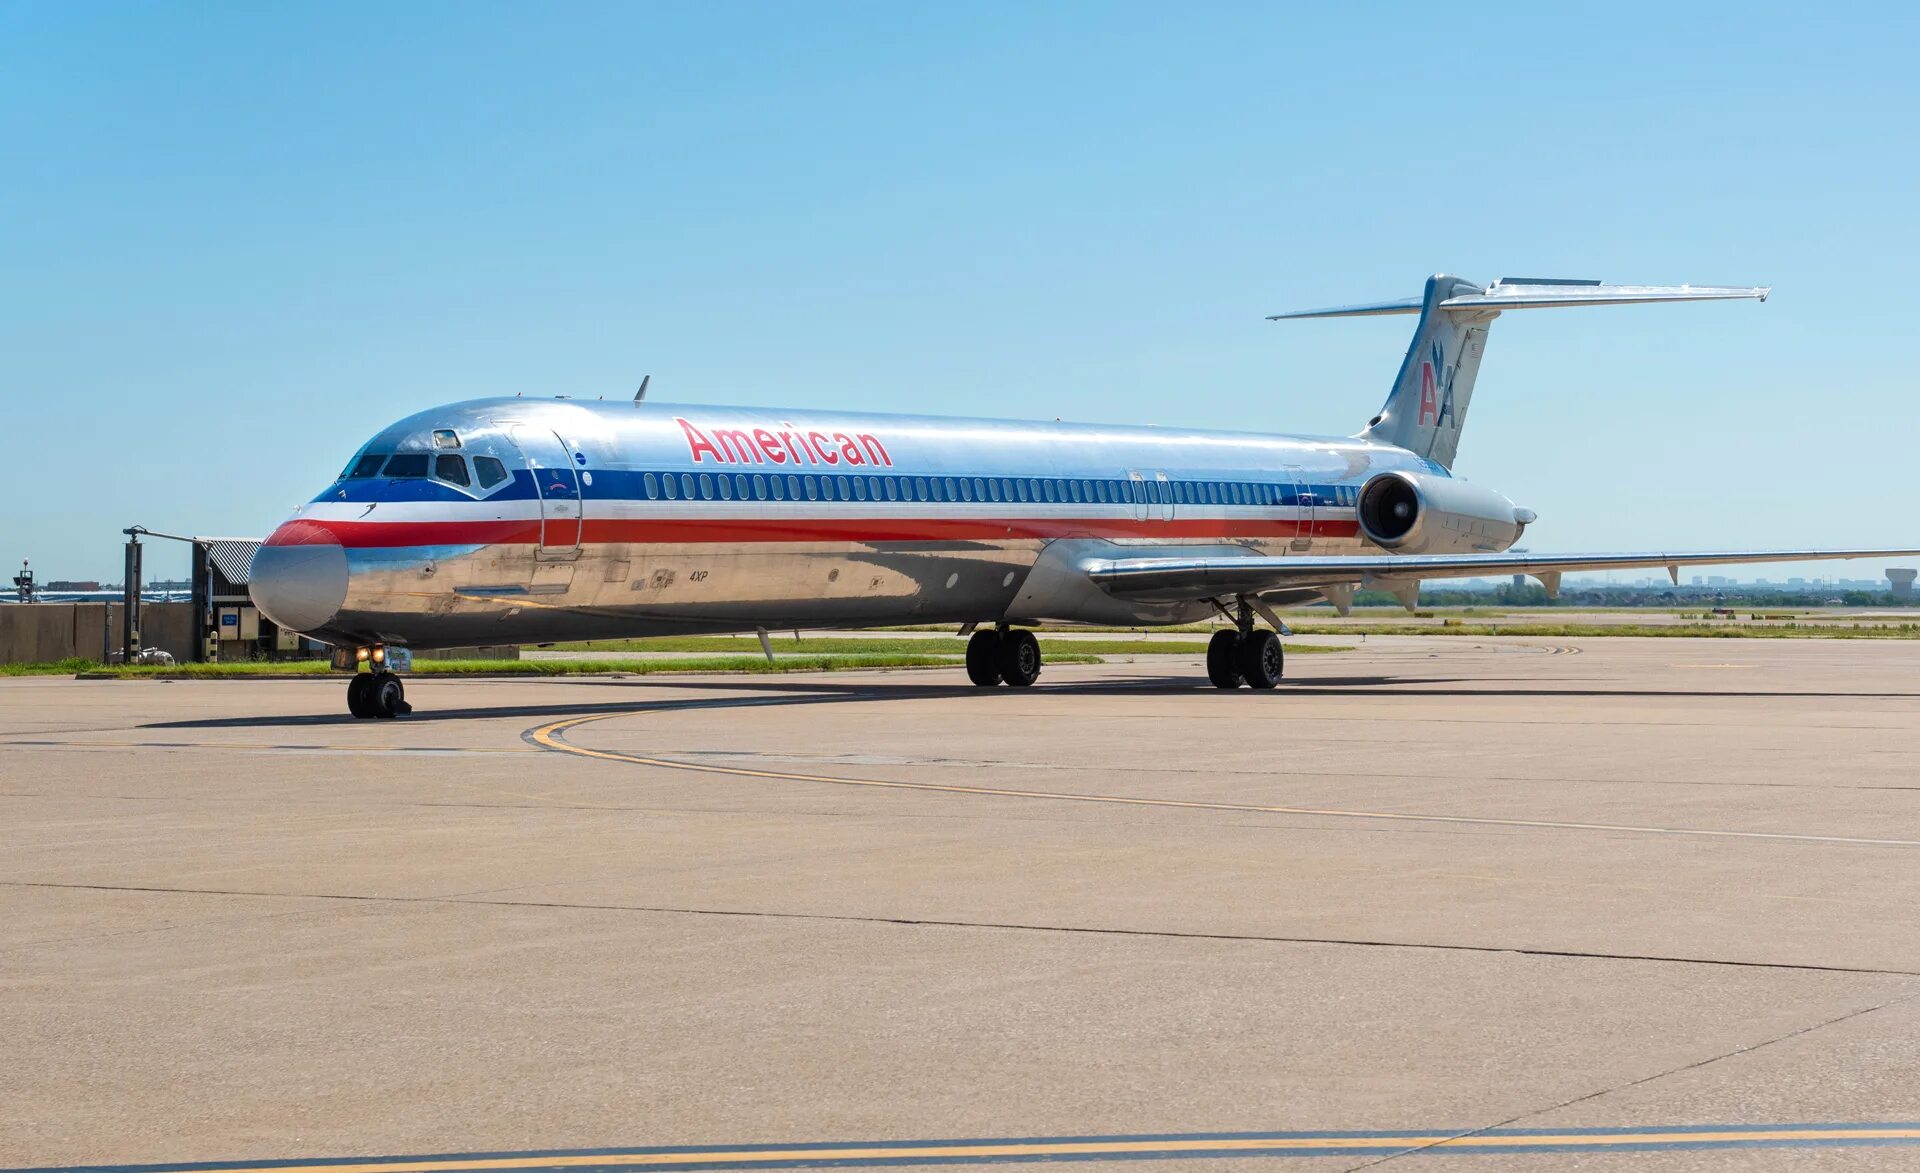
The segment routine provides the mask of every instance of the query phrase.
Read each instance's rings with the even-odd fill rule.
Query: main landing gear
[[[1243,602],[1236,618],[1236,629],[1216,632],[1209,643],[1206,660],[1209,680],[1220,689],[1232,689],[1244,684],[1256,689],[1272,689],[1280,683],[1284,673],[1284,654],[1278,634],[1274,631],[1253,627],[1253,610]]]
[[[978,687],[993,687],[1003,682],[1013,687],[1029,687],[1036,681],[1041,671],[1042,657],[1036,637],[1029,630],[1001,628],[975,631],[967,646],[966,665],[969,678]]]

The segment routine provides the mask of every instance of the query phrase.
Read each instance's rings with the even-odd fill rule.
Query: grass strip
[[[762,674],[907,668],[950,668],[962,665],[960,656],[920,655],[782,655],[771,663],[757,655],[728,657],[713,656],[635,660],[549,660],[535,661],[469,660],[415,661],[411,676],[521,676],[697,674]],[[215,679],[274,678],[330,675],[325,661],[296,661],[126,666],[90,664],[74,675],[84,679]],[[1096,655],[1053,656],[1054,663],[1102,663]]]
[[[1650,625],[1628,624],[1547,624],[1521,621],[1507,624],[1434,623],[1290,624],[1297,634],[1336,635],[1390,635],[1578,638],[1635,637],[1651,638],[1812,639],[1920,639],[1920,624],[1862,625],[1775,623],[1671,624]]]
[[[772,637],[775,654],[843,654],[964,655],[965,642],[960,640],[842,636],[808,636],[798,639]],[[541,651],[670,653],[758,651],[758,642],[754,637],[690,636],[557,643]],[[1206,640],[1095,639],[1040,638],[1041,652],[1050,659],[1076,655],[1204,655],[1207,645]],[[1334,647],[1290,645],[1287,651],[1316,652],[1346,650]]]

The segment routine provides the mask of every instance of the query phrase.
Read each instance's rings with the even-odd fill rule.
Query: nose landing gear
[[[412,706],[404,699],[404,688],[398,675],[384,671],[356,674],[349,683],[347,695],[349,711],[354,717],[364,719],[389,719],[412,712]]]
[[[389,719],[412,712],[412,706],[405,700],[403,684],[399,676],[388,669],[388,659],[384,648],[377,645],[372,648],[355,649],[355,661],[370,664],[371,671],[364,673],[356,671],[348,685],[347,698],[349,712],[358,719]]]

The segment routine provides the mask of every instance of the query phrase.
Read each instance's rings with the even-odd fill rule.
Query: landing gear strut
[[[1232,689],[1244,684],[1256,689],[1272,689],[1278,685],[1284,675],[1284,654],[1277,632],[1255,628],[1253,609],[1243,599],[1235,616],[1236,629],[1216,632],[1209,643],[1206,661],[1209,680],[1218,688]]]
[[[1030,630],[1002,629],[976,631],[969,641],[966,656],[967,673],[972,683],[981,687],[992,687],[1003,682],[1013,687],[1029,687],[1036,681],[1041,671],[1042,655],[1037,640]]]

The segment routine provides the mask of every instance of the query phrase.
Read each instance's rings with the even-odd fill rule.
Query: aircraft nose
[[[346,555],[335,536],[323,527],[310,522],[294,521],[281,525],[254,554],[249,573],[249,591],[254,604],[278,627],[305,633],[322,627],[336,615],[347,598],[348,570]]]

